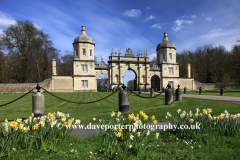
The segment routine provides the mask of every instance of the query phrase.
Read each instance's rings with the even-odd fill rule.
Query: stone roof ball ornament
[[[158,45],[156,51],[162,48],[174,48],[176,51],[176,48],[174,44],[168,40],[167,32],[164,32],[164,36],[163,41],[159,44]]]
[[[94,44],[94,42],[92,38],[88,36],[87,36],[85,28],[85,26],[82,26],[81,34],[79,36],[74,39],[74,43],[81,42],[86,42]]]

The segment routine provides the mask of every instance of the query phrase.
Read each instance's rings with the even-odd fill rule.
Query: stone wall
[[[216,90],[221,88],[222,85],[225,89],[240,89],[240,83],[201,83],[198,81],[194,81],[195,85],[195,89],[198,90],[200,86],[201,86],[203,90]]]
[[[36,88],[37,84],[38,84],[45,89],[49,91],[51,91],[51,79],[45,79],[45,80],[39,83],[0,83],[0,93],[26,93],[30,90],[34,88]],[[37,92],[37,90],[35,89],[32,91]],[[40,91],[42,92],[45,91],[41,89]]]

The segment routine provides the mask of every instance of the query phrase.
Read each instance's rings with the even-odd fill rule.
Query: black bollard
[[[220,92],[220,96],[223,96],[224,94],[224,89],[225,88],[221,87]]]
[[[180,88],[179,89],[180,85],[178,83],[178,89],[176,89],[176,101],[182,101],[182,92]]]
[[[32,97],[32,113],[34,113],[34,117],[40,117],[45,115],[45,98],[43,94],[39,91],[41,87],[37,84],[37,85],[36,89],[38,90]]]
[[[186,94],[186,87],[184,87],[184,94]]]
[[[165,105],[171,105],[173,102],[173,89],[172,91],[171,87],[169,83],[167,87],[169,88],[165,90]]]
[[[200,85],[199,91],[199,95],[203,94],[202,93],[202,87]]]
[[[119,111],[122,112],[128,112],[129,110],[129,95],[127,89],[126,91],[126,87],[123,83],[122,89],[123,87],[123,90],[120,90],[119,95]]]

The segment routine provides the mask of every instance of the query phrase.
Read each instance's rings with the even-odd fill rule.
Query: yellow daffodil
[[[51,116],[51,112],[50,113],[49,111],[48,116]]]
[[[129,119],[130,121],[131,119],[131,121],[135,119],[135,116],[133,115],[131,115]]]
[[[137,114],[137,117],[139,117],[139,114]]]
[[[157,120],[155,120],[154,119],[153,124],[156,124],[157,122]]]
[[[15,128],[18,124],[19,123],[15,121],[11,121],[10,127],[11,126],[13,128]]]
[[[212,111],[212,109],[210,109],[209,108],[208,113],[211,113]]]
[[[140,111],[140,115],[144,114],[143,113],[143,111]]]
[[[223,119],[224,118],[224,114],[222,114],[218,116],[220,117],[218,118]]]
[[[133,129],[134,134],[136,131],[136,129]]]
[[[188,120],[192,123],[194,120],[192,119]]]
[[[118,129],[116,126],[113,130],[113,131],[117,131]]]
[[[32,113],[31,116],[34,117],[34,113]]]
[[[147,136],[151,135],[150,134],[150,131],[147,131]]]
[[[232,118],[235,119],[238,117],[235,115],[234,114]]]
[[[206,109],[203,109],[203,113],[207,111]]]
[[[121,132],[118,132],[117,137],[121,137],[122,133],[121,135]]]
[[[158,148],[160,145],[157,145]]]
[[[151,118],[151,120],[155,120],[155,117],[154,114]]]
[[[122,128],[121,129],[120,127],[119,132],[122,132]]]
[[[156,132],[156,137],[158,140],[159,135],[160,134]]]
[[[56,113],[54,111],[53,115],[55,116]]]
[[[69,121],[68,124],[68,126],[71,126],[72,125],[72,121]]]
[[[185,114],[181,114],[180,117],[183,118],[185,117]]]
[[[24,124],[20,123],[18,127],[19,127],[20,130],[22,130],[24,126]]]
[[[36,124],[33,126],[34,130],[36,130],[40,127],[38,126],[40,125]]]
[[[147,120],[148,118],[147,114],[146,116],[145,114],[144,119]]]

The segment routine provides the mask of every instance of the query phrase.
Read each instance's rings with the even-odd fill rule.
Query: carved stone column
[[[113,63],[111,63],[111,87],[113,85]],[[112,89],[113,88],[111,88],[111,89]]]
[[[119,85],[121,82],[121,70],[122,66],[119,66]]]

